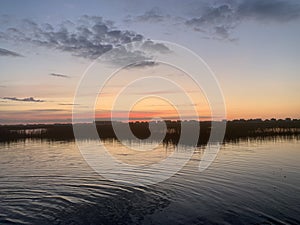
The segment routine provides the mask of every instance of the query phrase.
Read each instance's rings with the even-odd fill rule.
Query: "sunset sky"
[[[300,75],[300,2],[296,0],[227,0],[211,1],[207,0],[197,1],[190,0],[142,1],[133,0],[89,1],[29,1],[2,0],[0,10],[0,65],[1,69],[0,86],[0,124],[21,123],[37,123],[70,122],[76,88],[80,79],[93,60],[110,50],[134,41],[140,41],[148,43],[150,49],[161,52],[168,50],[165,46],[154,40],[168,41],[184,46],[199,55],[213,71],[224,94],[228,119],[251,118],[300,118]],[[136,119],[149,119],[153,117],[178,118],[174,106],[186,107],[183,117],[187,119],[193,119],[188,107],[195,107],[201,119],[210,119],[209,102],[186,74],[169,66],[155,63],[140,67],[121,70],[100,93],[97,103],[96,115],[100,118],[109,117],[115,97],[132,75],[136,79],[142,75],[152,74],[162,75],[186,88],[193,102],[188,104],[177,90],[161,82],[136,84],[128,89],[121,102],[114,110],[118,118],[122,118],[124,114],[123,106],[128,105],[132,96],[147,97],[133,106],[131,116]],[[176,106],[156,97],[157,93],[167,98],[174,95],[178,101]],[[82,103],[82,121],[89,116]],[[90,93],[87,86],[86,96],[96,96],[95,92]]]

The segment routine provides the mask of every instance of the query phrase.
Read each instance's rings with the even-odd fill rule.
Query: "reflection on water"
[[[203,153],[203,148],[199,147],[191,159],[181,171],[169,179],[161,183],[146,187],[140,187],[126,186],[106,180],[91,169],[83,159],[74,142],[65,142],[25,141],[0,145],[0,224],[204,224],[287,224],[300,224],[300,140],[292,139],[286,140],[277,138],[276,140],[243,141],[235,143],[227,143],[222,146],[217,158],[209,168],[202,173],[198,171],[199,161]],[[171,145],[160,145],[150,158],[146,159],[123,147],[117,141],[105,141],[114,156],[129,163],[149,163],[168,156],[171,152],[179,149]],[[86,145],[95,143],[92,141],[86,141]],[[130,143],[135,146],[141,143]]]

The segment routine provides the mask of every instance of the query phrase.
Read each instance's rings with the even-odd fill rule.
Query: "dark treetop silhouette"
[[[287,136],[300,137],[300,120],[288,118],[284,120],[281,119],[277,120],[276,119],[266,120],[257,119],[243,120],[245,119],[229,121],[226,122],[226,129],[224,141],[234,141],[239,139],[252,138],[261,138],[279,136]],[[64,140],[69,141],[74,140],[74,134],[72,124],[35,124],[31,125],[0,125],[0,141],[5,142],[23,140],[27,138],[53,140]],[[163,121],[157,122],[151,122],[154,128],[153,131],[158,133],[165,132],[164,143],[178,143],[180,136],[181,124],[184,123],[188,126],[194,127],[195,123],[199,123],[200,127],[200,133],[198,141],[198,145],[207,143],[210,134],[211,126],[211,121],[172,121],[169,120],[165,121],[167,130],[155,129],[155,125],[159,125]],[[116,137],[112,124],[120,130],[124,129],[126,124],[122,122],[100,121],[96,122],[95,121],[98,134],[101,139],[111,139]],[[137,138],[144,139],[150,136],[149,122],[130,122],[129,125],[132,132]],[[73,126],[81,126],[82,130],[87,129],[95,124],[76,124]],[[91,137],[87,132],[78,138],[83,139],[94,139],[98,137]],[[224,120],[219,122],[215,122],[217,125],[225,122]],[[124,138],[130,139],[130,137],[125,136]],[[184,143],[188,145],[190,143]]]

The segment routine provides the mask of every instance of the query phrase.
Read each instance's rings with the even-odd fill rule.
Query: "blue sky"
[[[1,68],[0,91],[1,123],[9,123],[13,121],[29,122],[37,117],[36,121],[54,121],[56,117],[60,121],[69,121],[74,92],[80,77],[92,60],[114,46],[123,44],[125,39],[130,36],[131,40],[135,38],[170,41],[189,48],[205,60],[217,76],[224,94],[229,119],[247,117],[278,118],[290,117],[299,118],[300,103],[299,72],[300,47],[299,43],[300,31],[300,2],[289,0],[238,0],[200,1],[91,1],[53,1],[49,2],[31,1],[2,0],[0,11],[0,64]],[[89,41],[98,37],[97,35],[104,35],[105,39],[98,45]],[[73,42],[65,42],[63,35],[77,35]],[[86,31],[77,29],[83,27],[93,31],[89,39]],[[30,101],[30,97],[42,101]],[[56,32],[52,38],[50,32]],[[63,28],[64,32],[58,33]]]

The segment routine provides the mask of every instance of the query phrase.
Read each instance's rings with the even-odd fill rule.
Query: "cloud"
[[[150,60],[152,59],[151,56],[148,55],[141,51],[133,51],[127,48],[127,46],[118,46],[118,47],[113,49],[107,54],[102,57],[102,60],[116,65],[126,66],[132,64],[132,63],[146,60]]]
[[[248,18],[260,20],[265,20],[281,22],[285,22],[300,18],[300,5],[299,1],[283,0],[254,0],[248,1],[244,0],[241,4],[238,5],[237,12],[238,16],[242,18]]]
[[[194,107],[200,105],[199,103],[187,103],[185,104],[174,104],[172,105],[178,107],[187,106],[185,107],[189,106],[193,106]],[[166,104],[151,104],[151,106],[156,107],[163,107],[168,106],[169,108],[170,104],[168,103],[164,103]]]
[[[159,65],[160,64],[154,61],[150,60],[151,61],[142,61],[137,63],[131,64],[133,65],[128,66],[128,69],[134,68],[138,68],[151,67]]]
[[[126,30],[121,30],[114,27],[112,21],[105,20],[101,17],[84,15],[78,21],[65,21],[57,26],[46,24],[39,25],[33,21],[26,19],[21,21],[22,26],[16,26],[12,27],[9,25],[6,30],[0,31],[0,38],[8,41],[23,42],[71,53],[72,55],[89,59],[95,59],[107,52],[121,47],[121,50],[117,50],[116,56],[121,56],[120,60],[128,58],[128,56],[138,57],[142,60],[150,58],[145,56],[143,52],[130,52],[130,50],[122,47],[129,43],[137,41],[145,42],[148,48],[154,51],[161,51],[164,46],[164,51],[168,48],[162,44],[155,43],[145,40],[144,36],[135,32]],[[118,59],[113,62],[117,63]]]
[[[14,101],[29,102],[45,102],[44,100],[36,99],[33,97],[24,98],[8,97],[2,97],[2,99],[7,100]]]
[[[155,95],[172,94],[177,94],[179,93],[178,90],[156,90],[152,91],[147,91],[131,92],[127,94],[136,95]],[[199,93],[199,91],[191,90],[190,91],[186,91],[186,93]]]
[[[260,22],[263,21],[280,23],[295,20],[300,18],[300,2],[296,0],[221,0],[211,1],[208,0],[204,1],[199,1],[189,5],[189,10],[182,6],[182,11],[189,11],[184,16],[172,15],[164,13],[157,7],[155,7],[138,16],[134,16],[128,15],[123,22],[150,23],[166,23],[178,25],[184,25],[189,27],[195,31],[201,33],[204,38],[222,40],[234,41],[237,39],[232,37],[234,29],[245,21],[252,20]]]
[[[161,43],[156,43],[148,39],[148,40],[145,41],[142,45],[142,49],[146,51],[154,52],[158,52],[161,53],[166,54],[171,52],[171,50],[163,44]]]
[[[49,75],[51,76],[65,78],[70,78],[70,76],[62,74],[54,73],[50,73]]]
[[[27,110],[26,112],[30,113],[28,114],[35,112],[66,112],[66,110],[62,109],[33,109],[31,110]]]
[[[147,11],[142,15],[136,17],[135,20],[141,22],[161,22],[165,20],[166,19],[166,15],[163,14],[161,10],[157,7],[155,7]]]
[[[194,30],[202,33],[208,38],[223,40],[231,40],[229,41],[235,40],[231,36],[231,32],[240,24],[240,20],[238,15],[236,13],[236,5],[234,2],[230,4],[227,3],[218,5],[211,5],[204,7],[205,9],[200,16],[189,19],[185,21],[186,25],[193,28]]]
[[[206,34],[207,36],[212,38],[232,41],[236,39],[231,37],[231,34],[234,29],[244,21],[249,20],[276,22],[286,22],[300,18],[300,5],[298,1],[284,0],[244,0],[240,1],[230,0],[222,0],[204,7],[202,5],[203,10],[200,10],[199,15],[193,18],[187,19],[185,22],[186,25],[192,27],[195,31],[199,31]]]
[[[149,61],[153,60],[155,55],[158,53],[164,54],[171,53],[172,51],[162,43],[156,43],[150,40],[144,40],[143,42],[131,43],[133,44],[126,45],[122,45],[112,49],[109,53],[104,55],[101,59],[103,61],[114,64],[120,66],[126,66],[130,65],[144,61]],[[148,66],[150,65],[149,63]]]
[[[10,51],[6,49],[0,48],[0,56],[4,56],[19,57],[24,57],[20,54],[12,51]]]
[[[80,105],[80,104],[66,103],[61,103],[57,105],[66,106],[71,106]]]

